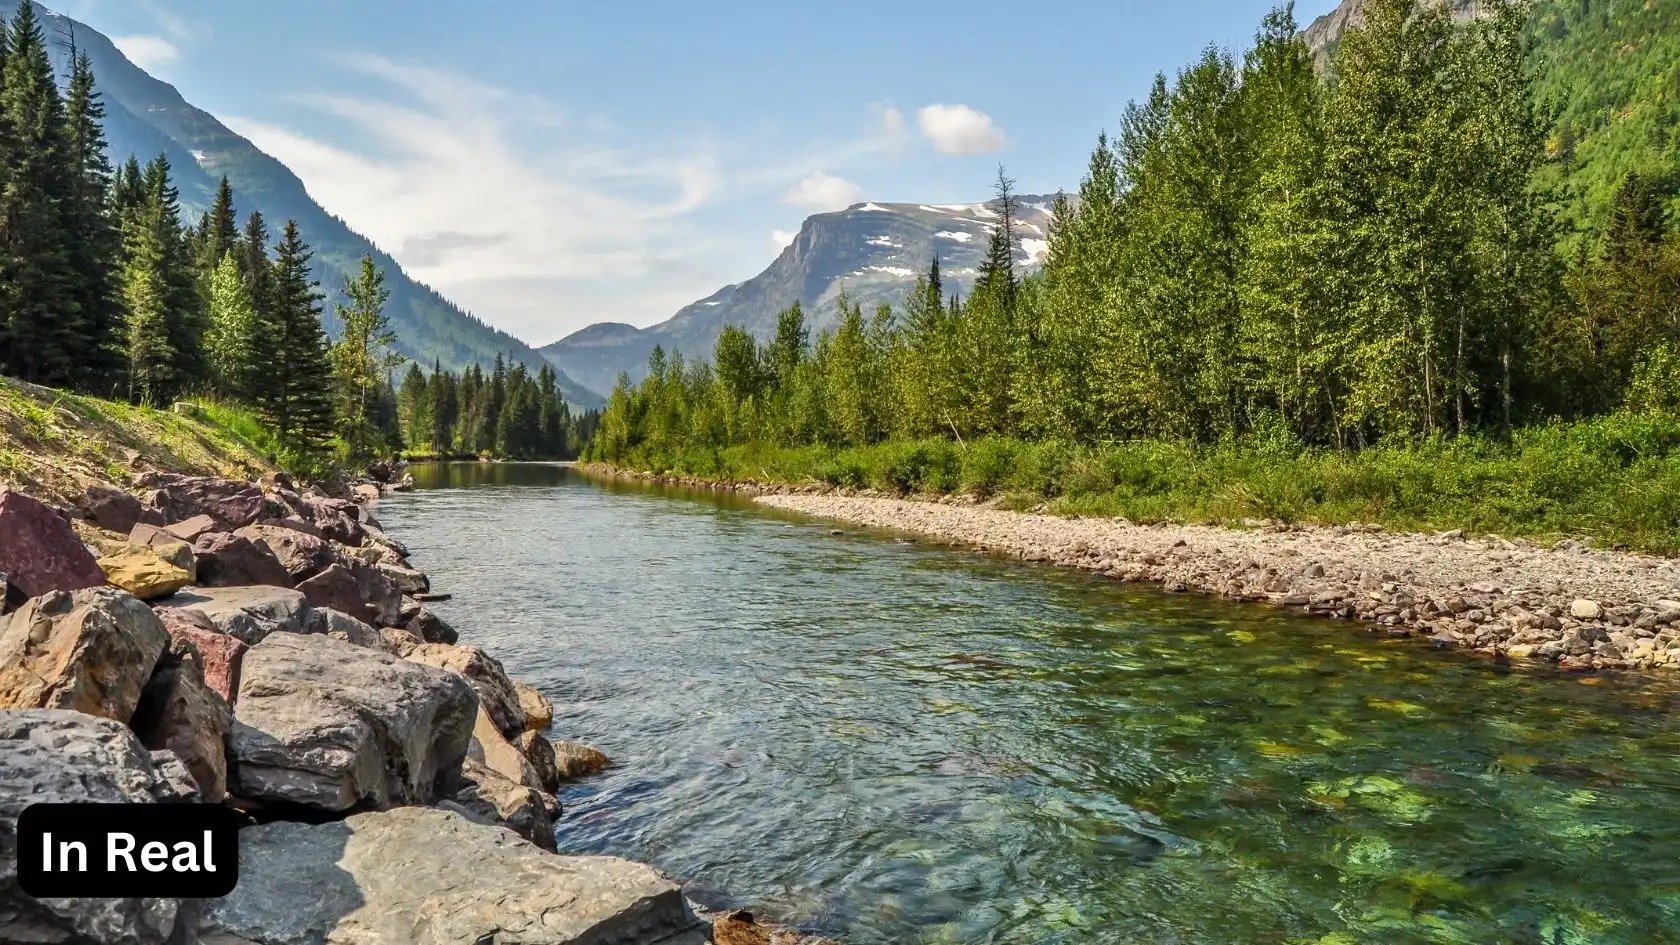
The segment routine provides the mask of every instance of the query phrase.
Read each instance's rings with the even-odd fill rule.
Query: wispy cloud
[[[1004,135],[988,114],[965,105],[931,104],[918,111],[918,125],[923,134],[936,149],[946,154],[961,155],[982,154],[1000,150],[1007,143]]]
[[[864,191],[861,186],[849,180],[821,171],[816,171],[809,174],[784,193],[782,199],[784,203],[815,212],[825,212],[843,209],[858,201]]]
[[[112,41],[125,56],[141,69],[152,71],[168,66],[180,58],[180,49],[174,42],[161,36],[151,35],[127,35],[112,37]]]

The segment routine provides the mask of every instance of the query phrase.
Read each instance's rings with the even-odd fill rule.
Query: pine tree
[[[90,58],[72,48],[72,68],[65,111],[69,185],[60,207],[64,226],[73,300],[80,314],[83,345],[77,352],[76,385],[110,397],[120,392],[124,348],[123,315],[117,267],[121,241],[107,202],[113,182],[103,130],[105,108],[95,84]]]
[[[321,320],[321,295],[308,270],[312,253],[303,240],[295,220],[287,221],[274,258],[270,314],[278,334],[269,340],[267,363],[269,379],[262,408],[282,440],[313,451],[325,447],[334,427],[332,374],[326,336]]]
[[[404,360],[391,349],[396,339],[384,311],[391,294],[384,284],[385,275],[367,254],[363,259],[358,275],[346,283],[345,294],[350,302],[338,304],[337,311],[342,330],[340,340],[332,348],[333,369],[339,392],[338,414],[343,438],[354,457],[364,457],[374,444],[369,412],[376,392],[388,382],[388,372]]]
[[[431,430],[429,440],[433,452],[441,457],[454,451],[455,430],[459,414],[456,379],[440,368],[435,360],[429,383]]]
[[[6,369],[27,380],[63,385],[78,378],[77,360],[94,340],[77,302],[62,203],[71,193],[70,159],[63,106],[43,36],[31,3],[21,3],[10,25],[0,91],[0,126],[4,126],[4,185],[0,192],[0,310],[4,311],[9,334]]]
[[[256,399],[258,391],[257,377],[263,370],[258,354],[263,335],[235,254],[231,249],[225,253],[209,282],[209,306],[210,322],[204,341],[212,388],[224,396],[248,402]]]
[[[225,256],[236,249],[239,241],[239,233],[235,215],[234,196],[229,179],[224,175],[221,179],[210,209],[206,211],[201,225],[196,247],[196,265],[206,280],[218,270]]]

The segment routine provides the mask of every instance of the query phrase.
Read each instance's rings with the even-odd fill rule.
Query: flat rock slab
[[[230,896],[206,902],[208,928],[262,945],[657,945],[686,941],[696,924],[677,886],[650,867],[617,858],[556,856],[539,849],[506,830],[477,823],[450,811],[403,807],[316,826],[277,822],[243,831],[240,884]]]
[[[194,588],[180,592],[158,603],[159,607],[181,608],[195,610],[207,617],[217,629],[249,645],[258,644],[269,635],[277,632],[308,633],[315,622],[312,609],[304,594],[287,588],[257,585],[251,586]]]
[[[173,939],[182,910],[179,901],[168,899],[33,899],[16,888],[16,820],[25,807],[36,802],[148,803],[175,799],[177,790],[132,733],[120,723],[68,710],[0,711],[0,942],[54,943],[58,945],[157,945]]]
[[[244,654],[230,742],[230,794],[268,804],[295,804],[333,812],[427,802],[455,790],[477,714],[477,699],[464,677],[324,636],[274,633]]]

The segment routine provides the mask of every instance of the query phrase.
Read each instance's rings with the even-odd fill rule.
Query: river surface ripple
[[[454,601],[436,606],[445,618],[556,702],[555,735],[601,746],[616,767],[566,789],[556,838],[562,852],[619,854],[657,864],[703,898],[750,905],[855,945],[898,943],[1534,943],[1680,942],[1680,692],[1668,681],[1518,670],[1258,607],[1151,592],[1076,573],[981,556],[767,512],[737,498],[589,479],[574,470],[548,465],[451,464],[415,467],[421,490],[384,500],[378,514]]]

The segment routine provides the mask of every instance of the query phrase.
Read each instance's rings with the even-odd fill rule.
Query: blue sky
[[[685,304],[764,269],[806,216],[863,200],[950,203],[984,199],[1000,162],[1029,194],[1075,188],[1097,132],[1114,128],[1127,101],[1143,93],[1155,72],[1180,68],[1208,43],[1243,49],[1272,0],[1129,0],[1017,3],[576,2],[513,0],[488,5],[387,0],[60,0],[52,5],[109,35],[138,63],[293,168],[320,202],[395,254],[409,270],[492,323],[540,345],[598,320],[652,325]],[[1336,0],[1298,0],[1301,24],[1334,7]]]

